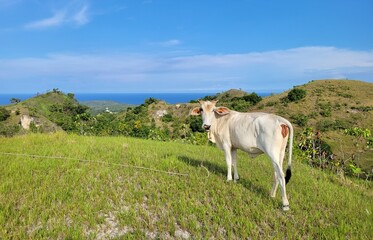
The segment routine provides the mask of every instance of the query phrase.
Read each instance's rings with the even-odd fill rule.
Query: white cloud
[[[88,12],[89,8],[88,4],[84,3],[77,6],[69,5],[57,11],[50,17],[44,19],[38,20],[26,24],[23,26],[27,29],[36,29],[40,30],[55,27],[61,26],[67,24],[78,26],[86,25],[89,21],[89,14]]]
[[[177,39],[171,39],[169,40],[168,40],[160,42],[152,42],[148,44],[153,45],[155,45],[165,47],[170,47],[177,46],[182,44],[182,41]]]
[[[72,17],[73,22],[80,26],[80,25],[84,25],[89,22],[88,13],[88,5],[84,5],[79,11],[75,13]]]
[[[64,11],[57,11],[52,17],[36,21],[32,22],[29,23],[25,25],[25,28],[30,29],[41,29],[58,26],[62,24],[66,21],[66,12]]]
[[[114,55],[106,54],[56,54],[41,58],[0,59],[0,82],[7,81],[5,89],[10,89],[13,82],[15,87],[22,86],[22,82],[34,81],[36,89],[41,78],[47,81],[57,80],[58,85],[52,81],[50,88],[57,87],[66,91],[164,91],[191,91],[202,90],[219,91],[231,88],[241,88],[249,91],[276,90],[288,89],[295,85],[303,84],[311,80],[325,78],[340,78],[359,79],[364,81],[373,82],[373,51],[358,51],[328,47],[304,47],[293,49],[241,54],[209,55],[200,55],[175,57],[138,54],[118,54]],[[34,91],[41,91],[44,89],[37,89]]]

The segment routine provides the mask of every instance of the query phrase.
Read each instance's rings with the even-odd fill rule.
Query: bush
[[[0,107],[0,121],[4,121],[8,118],[10,117],[10,112],[6,109],[2,107]]]
[[[287,97],[290,102],[298,101],[302,99],[306,96],[306,91],[302,89],[298,88],[295,88],[293,89],[289,92]]]
[[[204,129],[203,131],[202,126],[203,122],[201,117],[195,116],[190,116],[187,120],[187,124],[189,124],[189,126],[193,133],[194,132],[204,132]]]
[[[320,110],[319,114],[324,117],[329,117],[331,116],[332,108],[331,104],[329,103],[319,103],[319,106],[321,110]]]
[[[15,135],[15,134],[19,132],[20,128],[20,125],[16,124],[18,125],[12,125],[8,126],[3,124],[4,123],[0,123],[0,136],[4,136],[11,137]]]
[[[167,122],[172,122],[173,121],[173,117],[172,114],[168,113],[166,114],[162,117],[162,122],[169,123]]]
[[[331,130],[335,130],[335,122],[333,120],[327,119],[323,119],[325,120],[322,120],[318,122],[317,121],[316,128],[319,130],[323,132],[325,132]]]
[[[308,117],[306,115],[302,114],[295,114],[297,115],[292,115],[291,118],[295,124],[296,124],[301,127],[303,127],[307,125],[308,121]]]

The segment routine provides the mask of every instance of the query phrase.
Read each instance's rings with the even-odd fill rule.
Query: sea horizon
[[[205,97],[217,94],[218,93],[206,93],[199,92],[195,93],[74,93],[75,99],[81,103],[88,101],[112,101],[124,104],[141,105],[148,98],[153,98],[161,100],[166,102],[170,104],[185,103]],[[30,98],[43,94],[44,93],[0,93],[0,106],[8,105],[12,103],[9,101],[13,98],[20,99],[22,102]],[[262,97],[268,96],[273,93],[256,93]]]

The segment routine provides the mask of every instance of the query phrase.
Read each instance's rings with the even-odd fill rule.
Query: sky
[[[164,93],[193,92],[216,93],[234,88],[252,92],[281,92],[317,79],[352,79],[373,82],[373,0],[168,0],[0,0],[0,93],[38,93],[57,88],[64,92],[83,93],[120,93],[153,92]]]

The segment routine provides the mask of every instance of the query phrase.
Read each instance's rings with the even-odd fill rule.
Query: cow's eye
[[[201,113],[203,110],[201,107],[200,109],[199,109]]]

